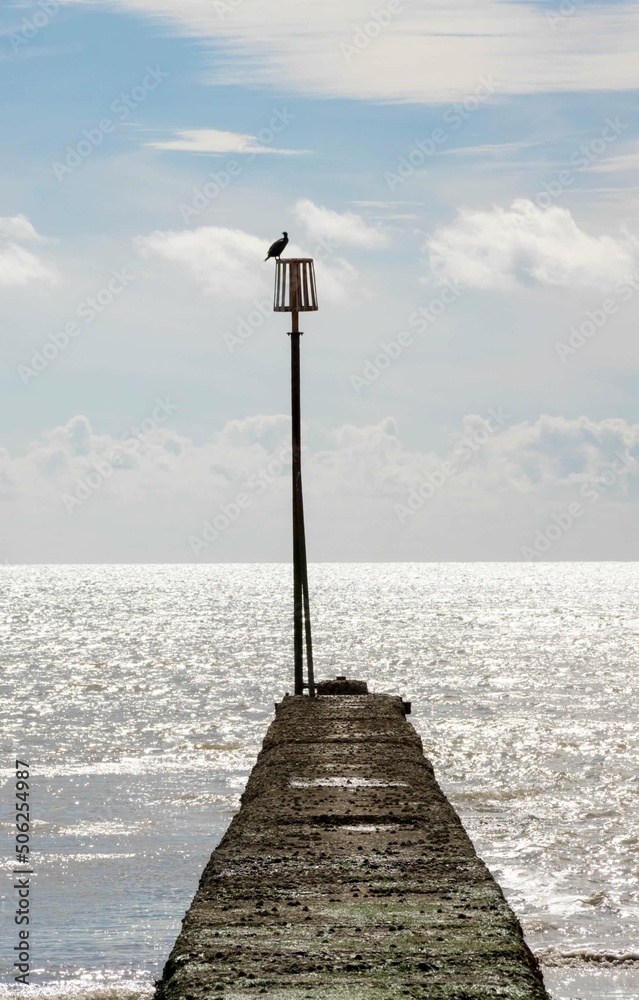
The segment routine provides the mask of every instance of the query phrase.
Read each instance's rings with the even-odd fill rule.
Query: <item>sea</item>
[[[3,848],[5,855],[1,892],[0,995],[68,1000],[149,1000],[206,862],[230,822],[274,711],[273,705],[292,687],[291,567],[276,564],[196,565],[0,566]],[[317,677],[347,676],[367,680],[370,691],[395,693],[412,702],[412,719],[444,790],[456,808],[471,838],[521,920],[528,943],[542,962],[547,989],[555,1000],[639,1000],[639,563],[398,564],[320,564],[309,567]],[[15,982],[14,796],[15,758],[28,764],[31,818],[30,987]]]

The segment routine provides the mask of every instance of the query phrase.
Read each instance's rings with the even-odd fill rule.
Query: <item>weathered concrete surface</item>
[[[233,1000],[265,994],[273,1000],[377,1000],[406,997],[440,1000],[548,999],[537,963],[524,942],[518,922],[484,864],[478,858],[456,814],[438,787],[415,730],[405,719],[402,700],[388,695],[287,698],[280,704],[244,794],[241,808],[207,866],[157,990],[160,1000],[212,997]]]

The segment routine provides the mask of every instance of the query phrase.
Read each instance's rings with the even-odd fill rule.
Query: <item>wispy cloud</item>
[[[459,156],[473,158],[478,158],[486,156],[495,158],[503,156],[511,156],[520,152],[524,152],[532,147],[541,145],[541,143],[535,140],[527,140],[523,141],[483,144],[441,150],[439,155],[450,156]]]
[[[597,173],[621,173],[630,172],[636,175],[639,168],[639,142],[636,141],[619,148],[618,154],[598,161],[592,165],[591,170]]]
[[[481,75],[494,77],[501,85],[499,93],[569,92],[599,90],[635,89],[639,29],[635,4],[629,0],[583,6],[567,31],[553,31],[542,5],[512,0],[465,0],[451,5],[450,0],[418,0],[405,6],[378,36],[369,39],[365,29],[372,20],[370,0],[325,0],[320,4],[300,4],[298,0],[242,0],[241,4],[215,4],[204,0],[72,0],[77,3],[100,3],[113,9],[144,14],[172,25],[177,32],[210,43],[215,49],[215,61],[208,77],[212,83],[285,88],[290,92],[369,100],[420,103],[455,101],[473,92]],[[366,42],[351,61],[344,58],[344,46],[357,47],[358,34]],[[224,60],[219,59],[220,45],[224,47]]]
[[[168,150],[217,155],[232,153],[258,155],[267,154],[284,156],[309,154],[311,150],[301,150],[281,148],[275,148],[260,142],[257,136],[211,129],[198,129],[196,130],[179,130],[176,134],[179,138],[146,143],[149,147],[162,150]]]

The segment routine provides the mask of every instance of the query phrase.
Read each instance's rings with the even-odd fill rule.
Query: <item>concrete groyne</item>
[[[242,799],[242,806],[208,864],[158,987],[158,1000],[198,1000],[214,996],[229,1000],[266,995],[272,1000],[388,1000],[405,997],[435,1000],[547,1000],[540,970],[498,885],[476,853],[457,815],[438,786],[417,734],[405,717],[406,706],[398,697],[343,693],[314,698],[286,697],[279,705]],[[333,684],[333,690],[349,691],[348,684]]]

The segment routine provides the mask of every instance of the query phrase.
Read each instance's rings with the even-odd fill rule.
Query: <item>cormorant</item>
[[[269,249],[267,257],[265,261],[273,257],[279,260],[282,253],[288,244],[289,241],[287,232],[283,232],[283,237],[274,242]]]

